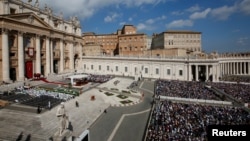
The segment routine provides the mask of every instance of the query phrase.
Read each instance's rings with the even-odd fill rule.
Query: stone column
[[[209,71],[208,73],[209,67],[209,65],[206,65],[206,80],[208,80],[209,76]],[[213,73],[213,75],[214,75],[214,74]]]
[[[234,66],[232,62],[230,62],[231,68],[231,75],[235,74],[234,73],[234,71],[233,66]]]
[[[70,44],[69,42],[69,68],[72,73],[74,70],[74,46],[72,41]]]
[[[223,73],[223,65],[221,64],[219,64],[221,72],[222,75]]]
[[[46,67],[45,76],[48,76],[50,73],[50,38],[48,37],[46,37]]]
[[[64,52],[63,41],[62,38],[59,42],[60,50],[60,67],[59,72],[63,72],[64,70]]]
[[[82,66],[83,68],[82,59],[82,53],[83,55],[82,51],[82,47],[81,43],[78,43],[79,53],[79,59],[80,57],[78,64],[79,67],[77,68],[82,70],[83,69]]]
[[[55,41],[51,40],[50,45],[50,70],[51,68],[50,72],[53,73],[54,73],[54,52],[53,54],[54,50],[54,42]]]
[[[40,40],[40,36],[38,35],[36,35],[36,73],[40,73],[41,75],[41,51]]]
[[[224,74],[227,74],[227,63],[224,63]]]
[[[242,75],[242,62],[238,62],[240,63],[240,73],[238,74]]]
[[[188,65],[187,64],[183,65],[185,66],[183,70],[183,74],[185,82],[186,80],[187,82],[189,78],[188,77]],[[165,77],[164,77],[166,73],[164,69],[164,65],[162,68],[162,75],[165,80],[167,78]]]
[[[10,67],[9,52],[9,45],[8,34],[8,30],[6,29],[2,29],[2,63],[3,61],[2,66],[3,70],[2,68],[3,81],[8,82],[10,81]]]
[[[199,71],[198,73],[198,67],[200,66],[196,65],[195,66],[196,71],[195,69],[196,75],[196,81],[199,81],[198,75]]]
[[[216,65],[213,64],[212,67],[211,71],[212,69],[212,80],[215,81],[216,81]]]
[[[222,67],[222,71],[221,69],[222,75],[221,75],[222,77],[225,73],[224,69],[225,71],[224,64],[223,62],[221,65]]]
[[[227,72],[228,70],[227,74],[230,75],[230,66],[228,62],[227,63]]]
[[[233,68],[232,70],[232,64],[233,63],[229,62],[230,71],[230,75],[234,74],[232,72]]]
[[[222,70],[221,68],[222,76],[225,74],[224,69],[224,63],[220,64],[222,65]]]
[[[18,32],[18,75],[19,73],[18,77],[18,81],[24,81],[25,76],[24,75],[24,66],[25,68],[24,61],[24,53],[23,38],[23,34],[22,32]]]
[[[215,74],[215,78],[214,82],[218,82],[218,79],[220,75],[219,69],[220,71],[220,65],[218,64],[215,65],[216,69],[215,67],[215,70],[214,74],[215,72],[214,76]]]
[[[193,65],[189,64],[189,69],[188,67],[189,71],[189,75],[188,73],[189,77],[189,81],[192,81],[193,76],[192,73],[192,66]]]
[[[191,78],[190,73],[190,67],[191,67],[189,63],[187,65],[187,74],[186,72],[187,77],[187,81],[190,81],[190,76]]]

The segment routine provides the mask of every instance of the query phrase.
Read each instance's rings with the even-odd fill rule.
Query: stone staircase
[[[1,117],[0,124],[0,140],[4,140],[11,141],[16,140],[20,135],[22,132],[22,139],[20,140],[25,140],[28,135],[30,134],[32,140],[41,141],[45,140],[44,139],[42,134],[36,134],[36,131],[40,130],[41,123],[39,120],[39,118],[37,118],[35,113],[30,113],[13,110],[7,109],[1,109],[0,112]]]
[[[50,110],[44,111],[40,114],[38,114],[34,111],[35,112],[29,112],[22,110],[7,108],[0,109],[0,141],[12,141],[17,139],[21,132],[23,132],[22,139],[19,141],[24,141],[30,134],[30,141],[47,141],[53,138],[56,133],[58,132],[59,122],[56,116],[56,112],[58,107],[54,107],[54,108]],[[69,101],[65,102],[65,108],[69,116],[71,135],[77,138],[80,134],[91,126],[99,116],[103,113],[104,109],[108,108],[110,104],[104,103],[102,99],[97,99],[94,101],[90,101],[90,94],[82,94],[82,95],[73,99]],[[75,103],[76,99],[79,103],[79,107],[75,107]]]

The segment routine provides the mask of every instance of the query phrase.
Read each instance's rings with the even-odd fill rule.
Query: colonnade
[[[250,75],[250,61],[241,61],[235,62],[229,61],[231,62],[227,61],[229,62],[224,62],[220,63],[221,76],[222,75]]]
[[[205,64],[201,63],[192,63],[188,65],[188,79],[186,80],[191,81],[199,81],[201,79],[204,81],[212,80],[213,81],[218,81],[219,73],[219,67],[217,63],[206,64],[205,62]]]

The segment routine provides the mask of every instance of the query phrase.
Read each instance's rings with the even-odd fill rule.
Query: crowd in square
[[[218,82],[216,83],[212,83],[208,84],[211,85],[211,86],[221,90],[225,92],[227,94],[231,96],[241,102],[246,103],[250,103],[250,84],[233,83],[224,83]]]
[[[206,139],[207,134],[206,129],[208,125],[233,125],[250,124],[250,114],[241,108],[235,107],[228,107],[203,105],[193,104],[174,103],[170,101],[159,101],[155,106],[152,112],[152,115],[150,120],[146,137],[146,141],[204,141],[208,140]]]
[[[218,99],[214,92],[208,88],[207,88],[205,84],[201,82],[188,81],[170,80],[160,80],[160,79],[156,81],[155,90],[156,97],[157,96],[161,95],[162,96],[179,97],[186,98],[199,99],[214,100]]]

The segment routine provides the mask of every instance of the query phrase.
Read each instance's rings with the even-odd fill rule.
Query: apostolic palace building
[[[46,77],[52,74],[59,74],[69,72],[91,73],[98,74],[108,74],[124,76],[132,76],[136,79],[143,78],[156,78],[193,81],[191,80],[206,80],[217,81],[225,75],[250,75],[250,53],[233,53],[221,54],[215,53],[207,54],[202,51],[202,33],[193,31],[165,31],[159,34],[155,34],[150,37],[143,33],[138,33],[133,25],[124,25],[122,29],[118,29],[116,33],[108,34],[82,33],[78,17],[72,17],[65,21],[62,13],[56,15],[51,8],[45,5],[42,9],[38,0],[33,4],[30,2],[27,3],[20,0],[0,0],[0,81],[9,82],[23,81],[33,78],[35,72]]]

